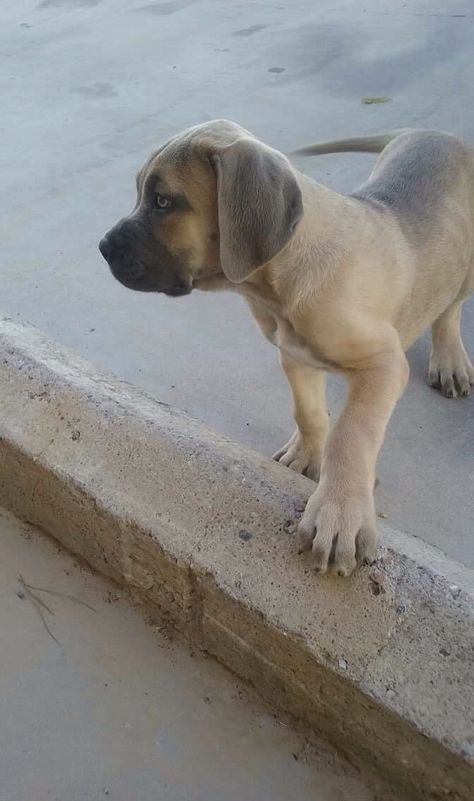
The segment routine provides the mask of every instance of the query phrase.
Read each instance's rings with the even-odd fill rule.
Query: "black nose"
[[[110,238],[106,236],[100,242],[98,247],[99,247],[100,252],[106,261],[110,258],[112,251],[112,246],[110,240]]]

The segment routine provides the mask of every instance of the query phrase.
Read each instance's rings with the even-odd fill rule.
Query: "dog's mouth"
[[[193,283],[191,276],[184,263],[179,261],[163,246],[159,243],[154,242],[140,248],[140,253],[136,253],[137,247],[123,246],[123,239],[126,233],[130,239],[130,230],[122,225],[121,229],[114,234],[114,229],[103,237],[99,244],[99,250],[115,279],[128,289],[139,292],[164,294],[170,297],[179,297],[187,295],[192,291]],[[119,236],[118,246],[116,242]]]
[[[179,297],[187,295],[191,293],[193,287],[192,282],[183,280],[175,276],[169,277],[167,282],[166,276],[152,276],[143,265],[138,262],[125,269],[121,266],[109,263],[109,267],[112,274],[116,280],[128,289],[139,292],[164,294],[170,297]]]
[[[187,286],[185,285],[176,285],[166,289],[158,290],[157,291],[161,292],[166,295],[170,297],[180,297],[188,295],[192,292],[192,285]]]
[[[162,294],[173,298],[185,296],[191,293],[192,289],[192,285],[188,285],[183,283],[178,283],[170,285],[162,285],[158,282],[152,280],[140,279],[132,279],[116,274],[112,271],[115,278],[124,286],[128,289],[140,292]]]

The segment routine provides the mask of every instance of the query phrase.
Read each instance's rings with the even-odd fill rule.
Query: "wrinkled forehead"
[[[147,160],[137,175],[137,188],[141,188],[145,179],[149,181],[153,175],[165,182],[182,181],[188,173],[199,167],[199,163],[208,158],[211,154],[231,145],[239,138],[252,136],[246,130],[234,123],[223,120],[219,120],[201,124],[188,129],[174,136],[160,146]]]
[[[168,142],[161,147],[150,157],[137,175],[137,187],[139,194],[150,191],[169,193],[182,192],[193,176],[202,172],[204,165],[195,146],[191,142],[181,143]]]

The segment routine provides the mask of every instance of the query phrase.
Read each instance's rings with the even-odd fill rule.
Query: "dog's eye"
[[[156,194],[154,198],[154,204],[156,208],[160,211],[164,211],[170,208],[172,204],[172,200],[165,196],[160,194]]]

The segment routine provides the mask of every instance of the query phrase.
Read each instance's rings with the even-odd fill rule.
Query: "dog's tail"
[[[355,152],[380,153],[390,142],[401,134],[410,132],[411,129],[400,129],[389,133],[372,136],[358,137],[312,144],[294,151],[289,155],[296,156],[309,156],[345,152]]]

